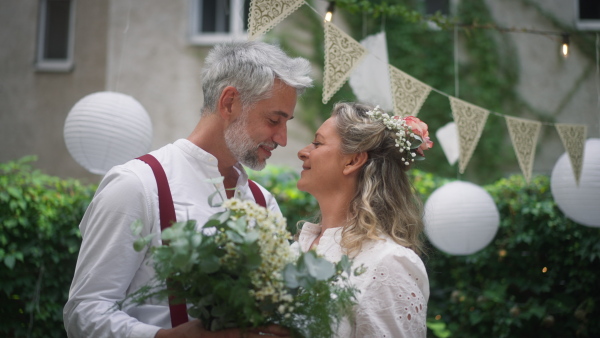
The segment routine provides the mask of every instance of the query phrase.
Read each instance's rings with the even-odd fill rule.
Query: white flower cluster
[[[391,116],[386,113],[377,105],[374,109],[365,113],[376,120],[381,120],[388,130],[394,131],[396,136],[395,141],[396,145],[399,149],[400,153],[404,153],[406,151],[406,158],[401,158],[405,165],[410,165],[409,161],[414,162],[415,153],[410,151],[411,149],[411,143],[407,136],[407,135],[414,138],[414,134],[411,127],[407,125],[406,121],[402,118],[397,116]]]
[[[235,220],[245,215],[249,230],[254,229],[258,234],[257,242],[260,248],[260,253],[262,261],[260,267],[252,272],[250,277],[255,288],[249,292],[257,302],[268,301],[274,303],[285,302],[289,303],[293,301],[293,297],[287,293],[281,273],[287,264],[293,262],[295,257],[290,249],[289,242],[291,236],[286,229],[285,219],[279,213],[273,213],[251,201],[234,198],[224,201],[223,206],[232,212],[231,218]],[[233,251],[234,246],[227,242],[226,247],[228,253]],[[228,259],[226,254],[224,260]]]

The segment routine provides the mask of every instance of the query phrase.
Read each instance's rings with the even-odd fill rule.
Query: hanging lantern
[[[69,152],[76,162],[92,173],[103,175],[113,166],[124,163],[149,151],[152,139],[152,125],[149,117],[143,106],[136,100],[130,96],[114,92],[98,92],[86,96],[77,102],[70,111],[65,122],[64,131],[65,142]]]
[[[491,196],[482,188],[469,182],[455,181],[444,185],[433,192],[425,204],[425,212],[424,221],[426,234],[433,245],[440,250],[453,255],[467,255],[472,254],[484,248],[492,241],[499,227],[500,219],[498,210]]]
[[[600,227],[600,139],[588,139],[585,144],[583,162],[579,185],[577,185],[575,179],[567,152],[563,154],[554,166],[551,176],[551,192],[560,210],[570,219],[580,224],[592,227]]]

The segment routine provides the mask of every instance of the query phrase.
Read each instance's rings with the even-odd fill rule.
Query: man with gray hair
[[[216,46],[207,56],[202,78],[203,84],[204,104],[199,122],[187,139],[181,139],[150,153],[151,161],[146,156],[112,168],[104,177],[80,224],[82,242],[74,277],[63,313],[66,331],[69,337],[240,337],[242,333],[236,329],[213,332],[204,331],[198,321],[188,317],[183,306],[183,320],[176,320],[173,308],[167,300],[127,306],[115,311],[114,304],[152,281],[155,275],[147,248],[139,252],[133,251],[133,243],[137,238],[154,233],[152,245],[160,245],[161,219],[165,205],[159,199],[160,175],[155,172],[162,170],[164,182],[172,197],[172,209],[177,221],[196,220],[200,228],[211,215],[219,211],[208,204],[208,197],[216,189],[207,179],[223,176],[224,180],[218,187],[222,196],[261,201],[269,210],[280,212],[277,202],[267,190],[249,180],[242,164],[256,170],[263,169],[273,150],[287,144],[287,123],[293,116],[297,98],[312,82],[309,76],[310,68],[308,61],[300,58],[291,58],[277,47],[262,42],[245,42]],[[262,334],[287,335],[280,327],[271,327],[259,332],[245,332],[246,337]],[[135,220],[141,220],[143,228],[141,235],[133,235],[129,227]]]

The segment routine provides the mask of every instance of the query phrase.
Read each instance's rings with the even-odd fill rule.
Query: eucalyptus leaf
[[[210,274],[215,272],[219,270],[220,266],[220,263],[218,258],[214,256],[210,256],[208,257],[202,257],[204,258],[200,260],[199,266],[203,273]]]
[[[295,265],[291,263],[290,263],[285,266],[285,267],[283,271],[283,276],[286,287],[294,289],[299,287],[299,282],[297,276],[297,270]]]
[[[136,220],[130,225],[131,231],[133,235],[138,236],[140,235],[143,229],[143,225],[142,221],[138,219],[139,220]]]
[[[156,234],[153,233],[141,238],[137,239],[134,243],[134,250],[138,252],[142,251],[144,248],[150,244],[152,239]]]
[[[223,224],[227,222],[231,215],[231,211],[227,209],[227,210],[221,213],[220,214],[217,219],[220,223],[221,224]]]
[[[258,231],[254,230],[251,230],[247,232],[244,238],[245,242],[246,243],[248,244],[253,243],[257,241],[259,237],[259,235]]]
[[[316,253],[313,251],[308,251],[304,256],[304,261],[309,274],[318,280],[327,280],[335,274],[335,268],[334,264],[321,257],[317,257]]]
[[[173,256],[171,260],[171,264],[172,264],[176,267],[181,268],[187,265],[188,265],[190,256],[183,254],[178,253]]]
[[[240,243],[244,243],[244,238],[237,232],[230,230],[225,231],[225,232],[228,238],[235,243],[242,244]]]
[[[216,192],[211,193],[208,197],[208,204],[212,207],[216,207],[220,206],[222,202],[215,202],[213,201],[215,197],[215,196],[219,195],[220,198],[221,196],[219,190],[214,191]]]

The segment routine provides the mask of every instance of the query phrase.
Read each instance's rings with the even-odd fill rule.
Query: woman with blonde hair
[[[424,158],[423,151],[431,147],[426,125],[417,118],[390,116],[379,109],[356,103],[337,103],[330,117],[317,131],[313,142],[298,152],[298,157],[303,163],[301,177],[297,184],[298,188],[314,196],[321,208],[320,224],[305,222],[294,245],[305,251],[312,249],[332,262],[338,262],[344,253],[354,260],[354,266],[362,265],[367,269],[363,274],[350,277],[350,282],[360,291],[353,311],[355,317],[343,321],[337,330],[337,337],[426,337],[426,312],[429,293],[429,283],[424,265],[419,256],[422,252],[421,233],[423,229],[421,204],[412,187],[406,172],[416,160]]]

